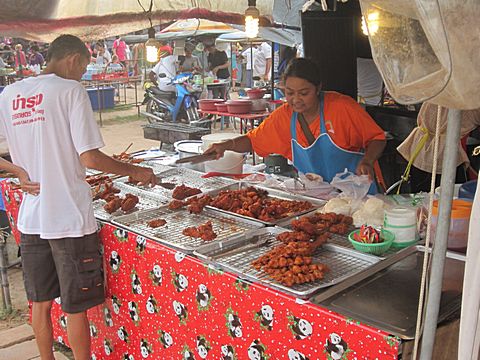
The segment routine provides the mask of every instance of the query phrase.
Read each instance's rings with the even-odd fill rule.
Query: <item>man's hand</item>
[[[16,174],[20,182],[20,186],[22,191],[36,196],[39,194],[40,190],[40,185],[39,183],[30,181],[29,175],[28,174],[23,168],[19,168],[19,169]]]
[[[140,182],[141,184],[146,186],[149,185],[152,187],[156,185],[157,182],[156,177],[152,169],[147,167],[145,167],[135,166],[135,168],[133,174],[131,175],[134,179],[135,180]]]
[[[373,163],[368,160],[364,158],[363,158],[357,167],[356,172],[357,175],[368,175],[370,180],[374,181],[375,178],[374,173]]]

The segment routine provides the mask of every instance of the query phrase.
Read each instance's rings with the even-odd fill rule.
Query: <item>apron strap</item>
[[[293,140],[297,141],[296,122],[297,124],[297,113],[295,112],[293,112],[291,119],[291,124],[290,129],[291,127],[291,136]]]
[[[324,93],[325,92],[321,91],[319,96],[320,100],[320,135],[324,134],[326,133],[326,129],[324,115]]]

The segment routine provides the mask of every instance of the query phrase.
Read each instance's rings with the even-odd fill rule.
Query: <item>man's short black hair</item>
[[[90,59],[91,55],[83,41],[77,37],[72,35],[65,34],[58,37],[51,43],[48,49],[46,60],[48,62],[53,59],[61,59],[69,55],[77,53],[83,56],[88,59]]]

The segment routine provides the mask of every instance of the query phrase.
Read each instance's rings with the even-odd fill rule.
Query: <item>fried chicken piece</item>
[[[187,204],[188,204],[187,208],[189,212],[194,214],[198,214],[202,212],[205,206],[209,205],[211,201],[211,197],[207,195],[204,195],[199,197],[195,196],[187,200]]]
[[[173,191],[172,196],[173,198],[179,200],[183,200],[191,196],[196,195],[202,192],[200,189],[189,187],[183,184],[175,187]]]
[[[201,239],[205,241],[210,241],[216,238],[217,234],[213,231],[213,227],[211,221],[209,221],[206,223],[201,225],[197,228]]]
[[[213,231],[213,226],[210,220],[205,223],[197,227],[191,227],[185,228],[182,232],[183,235],[193,237],[200,238],[205,241],[210,241],[216,238],[217,234]]]
[[[195,227],[186,227],[182,232],[182,234],[186,236],[198,238],[199,236],[199,232],[197,228]]]
[[[160,218],[158,219],[154,219],[147,222],[147,225],[152,228],[156,228],[164,226],[167,222],[165,219]]]
[[[138,204],[139,200],[139,198],[133,194],[127,193],[121,203],[121,209],[125,212],[127,212],[131,210]]]
[[[179,200],[175,200],[175,199],[171,201],[168,206],[168,209],[172,210],[176,210],[182,208],[184,205],[185,207],[185,202]]]
[[[304,232],[298,231],[287,231],[277,235],[276,239],[286,244],[293,241],[297,241],[301,242],[302,241],[306,242],[310,241],[311,237],[310,235]]]
[[[141,183],[133,178],[134,177],[129,176],[127,182],[125,183],[132,185],[137,186]]]
[[[122,204],[122,200],[119,196],[115,196],[114,194],[114,197],[104,205],[104,209],[107,213],[111,214],[121,208]]]

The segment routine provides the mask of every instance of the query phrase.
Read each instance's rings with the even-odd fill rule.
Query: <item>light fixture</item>
[[[372,36],[376,34],[379,28],[379,12],[377,11],[373,11],[369,13],[368,13],[366,17],[362,16],[362,23],[361,25],[363,34]]]
[[[160,46],[159,42],[155,39],[155,29],[151,26],[148,30],[148,39],[146,43],[145,42],[146,52],[146,57],[147,61],[152,63],[156,63],[158,59],[158,49]]]
[[[248,38],[255,38],[258,36],[259,28],[259,19],[260,13],[256,6],[256,0],[248,0],[248,7],[245,12],[245,32]]]

